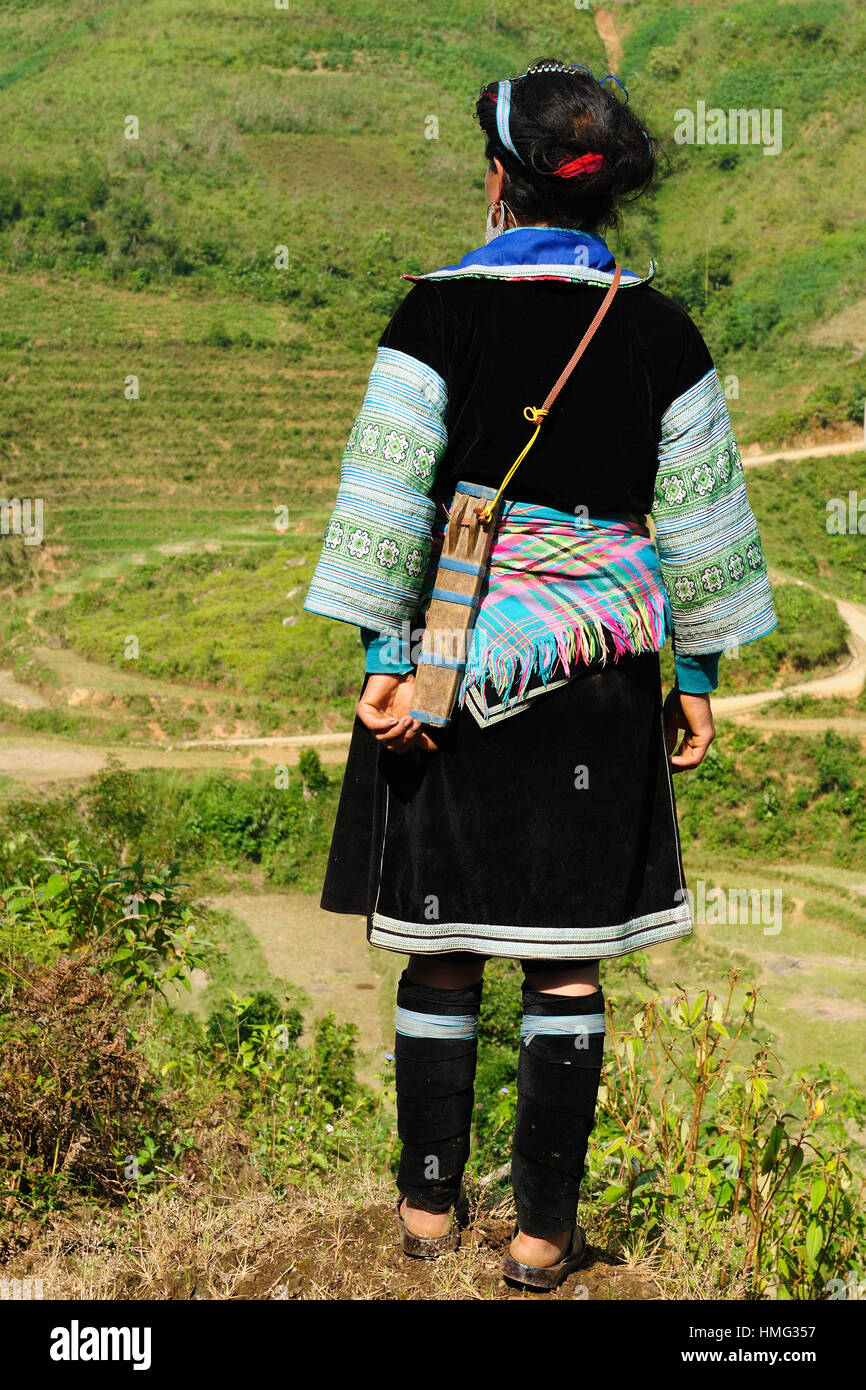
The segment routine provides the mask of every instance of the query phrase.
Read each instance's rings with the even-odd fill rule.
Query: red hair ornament
[[[555,176],[563,178],[571,178],[576,176],[595,173],[601,168],[604,162],[604,156],[599,153],[588,153],[569,161],[565,161],[552,171]]]

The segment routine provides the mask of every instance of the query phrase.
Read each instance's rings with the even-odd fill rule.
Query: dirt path
[[[93,776],[105,767],[107,758],[112,755],[130,769],[152,768],[197,771],[210,769],[251,770],[264,764],[297,766],[301,749],[312,744],[320,746],[320,758],[323,764],[342,764],[345,760],[348,735],[303,736],[295,740],[278,740],[270,745],[267,759],[257,755],[255,746],[245,751],[219,741],[195,747],[188,752],[185,747],[132,747],[125,745],[88,745],[57,738],[23,739],[10,735],[0,739],[0,774],[32,787],[48,786],[53,782],[84,779]]]
[[[862,746],[866,749],[866,715],[859,717],[818,718],[782,717],[778,718],[757,716],[747,711],[733,717],[733,722],[755,729],[761,729],[771,732],[783,732],[805,734],[821,734],[831,729],[841,735],[859,737]],[[718,712],[719,701],[713,704],[714,712]]]
[[[722,697],[713,700],[713,712],[726,717],[742,715],[785,697],[806,694],[821,698],[836,696],[858,696],[866,679],[866,606],[836,597],[832,599],[849,631],[849,660],[829,675],[804,681],[779,689]],[[804,581],[773,571],[770,577],[785,582],[795,582],[827,597],[831,597]],[[804,728],[807,721],[786,720],[793,727]],[[827,721],[817,721],[826,727]]]
[[[606,59],[611,73],[618,74],[622,63],[623,55],[623,50],[621,38],[617,30],[612,14],[607,10],[597,7],[594,11],[594,19],[597,31],[605,50]]]
[[[832,444],[815,445],[803,448],[750,455],[746,453],[741,455],[745,467],[755,466],[777,461],[796,460],[814,457],[822,457],[866,451],[866,440],[860,439]]]
[[[303,747],[316,747],[324,765],[343,763],[351,735],[349,731],[254,738],[213,737],[176,744],[137,746],[101,744],[87,745],[63,738],[6,736],[0,739],[0,774],[36,788],[57,781],[85,779],[102,770],[109,755],[115,755],[126,767],[190,770],[217,768],[247,770],[266,764],[296,766]],[[778,689],[719,697],[713,701],[715,715],[759,728],[818,733],[829,727],[866,737],[866,717],[847,716],[835,719],[772,718],[756,712],[787,696],[805,694],[823,698],[834,696],[856,697],[866,681],[866,606],[842,599],[833,600],[849,631],[849,660],[831,674]],[[0,699],[19,706],[26,705],[26,690],[5,673],[0,673]],[[38,695],[27,707],[40,708]]]
[[[0,670],[0,703],[7,703],[21,709],[36,709],[45,708],[49,702],[41,696],[38,691],[16,680],[11,672],[7,670]]]
[[[227,748],[260,747],[294,749],[307,746],[346,746],[352,737],[350,732],[327,733],[280,736],[226,738],[215,738],[185,741],[182,745],[177,746],[179,750],[206,748],[214,749]]]
[[[333,1009],[340,1020],[354,1022],[358,1028],[359,1074],[371,1083],[384,1068],[383,1037],[386,1033],[381,1007],[381,990],[387,986],[389,1007],[402,957],[378,951],[367,944],[363,918],[322,911],[315,896],[285,892],[256,894],[234,893],[206,899],[209,906],[230,911],[245,922],[260,944],[272,974],[300,986],[308,992],[313,1002],[312,1016],[316,1018]]]

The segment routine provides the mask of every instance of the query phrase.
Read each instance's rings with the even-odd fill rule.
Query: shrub
[[[240,1118],[258,1141],[254,1154],[266,1176],[294,1183],[330,1166],[376,1139],[366,1122],[381,1109],[367,1088],[360,1085],[355,1074],[355,1050],[358,1031],[354,1024],[339,1022],[332,1012],[313,1023],[309,1044],[300,1044],[303,1021],[298,1009],[282,1005],[268,992],[242,997],[230,990],[228,1003],[209,1017],[204,1056],[223,1084],[238,1091]]]
[[[171,1143],[172,1118],[130,1031],[123,1010],[94,957],[87,955],[34,966],[20,962],[14,970],[0,961],[8,992],[0,1032],[3,1045],[0,1066],[0,1169],[5,1179],[7,1213],[18,1208],[33,1214],[57,1206],[77,1192],[121,1202],[128,1191],[123,1172],[128,1157],[136,1154],[148,1138],[155,1162]]]
[[[282,1025],[287,1045],[296,1043],[303,1030],[303,1017],[297,1009],[280,1003],[269,991],[257,991],[254,995],[241,999],[231,991],[231,1001],[211,1012],[207,1020],[206,1033],[210,1046],[224,1056],[236,1053],[244,1043],[254,1043],[258,1030],[273,1028],[278,1024]]]
[[[649,997],[628,1024],[609,1009],[608,1062],[603,1072],[590,1166],[591,1188],[615,1214],[615,1226],[635,1254],[681,1242],[689,1252],[703,1297],[709,1288],[780,1299],[811,1299],[825,1296],[831,1281],[851,1270],[863,1275],[862,1258],[858,1252],[866,1226],[860,1201],[865,1183],[855,1176],[845,1155],[846,1139],[832,1112],[836,1087],[824,1071],[810,1078],[804,1072],[783,1085],[768,1046],[753,1035],[757,990],[747,990],[741,1008],[732,1005],[738,972],[730,973],[727,999],[675,988],[671,1006]],[[866,1101],[845,1084],[845,1108],[863,1117]],[[749,1061],[736,1060],[751,1042],[753,1052]]]
[[[189,990],[191,971],[205,963],[203,952],[210,944],[198,939],[191,909],[178,894],[177,865],[159,869],[140,860],[118,870],[78,857],[78,847],[73,841],[57,856],[47,856],[41,877],[9,886],[0,899],[2,936],[12,950],[28,950],[29,939],[41,932],[61,950],[71,946],[91,951],[117,978],[121,988],[137,995],[160,989],[172,979]]]

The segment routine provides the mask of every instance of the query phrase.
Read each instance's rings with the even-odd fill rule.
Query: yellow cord
[[[536,428],[528,443],[510,468],[494,498],[478,513],[480,521],[485,522],[490,520],[494,509],[501,495],[534,443],[540,430],[543,419],[548,413],[547,409],[528,406],[524,408],[524,417],[536,424]]]

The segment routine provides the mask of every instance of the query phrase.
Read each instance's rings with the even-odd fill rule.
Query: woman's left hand
[[[716,734],[709,694],[687,694],[675,686],[669,693],[664,703],[664,725],[667,751],[670,763],[675,773],[695,769],[703,760]],[[678,752],[674,753],[681,731],[683,736]]]
[[[414,688],[414,673],[402,675],[370,674],[356,710],[357,715],[384,748],[402,755],[416,749],[428,752],[438,752],[437,746],[424,730],[424,726],[409,714],[413,702]]]

